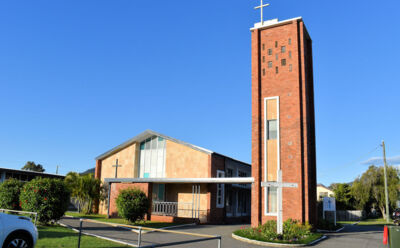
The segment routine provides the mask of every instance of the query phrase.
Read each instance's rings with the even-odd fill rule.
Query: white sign
[[[324,197],[323,200],[323,211],[336,211],[336,209],[335,198],[333,197]]]

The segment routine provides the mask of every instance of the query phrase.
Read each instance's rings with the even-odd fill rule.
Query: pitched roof
[[[158,136],[176,143],[184,145],[193,149],[196,150],[203,152],[210,155],[213,154],[219,155],[244,164],[250,166],[252,166],[249,164],[244,162],[228,156],[212,151],[208,149],[191,144],[171,137],[148,129],[136,136],[119,145],[104,153],[100,155],[95,158],[97,160],[101,160],[120,151],[136,142],[140,142],[146,139],[154,136]]]
[[[101,160],[109,156],[114,154],[123,149],[131,145],[136,142],[140,142],[150,137],[154,136],[158,136],[168,140],[170,140],[176,143],[184,145],[196,150],[209,154],[215,153],[213,151],[197,146],[191,144],[162,134],[151,130],[147,130],[117,146],[106,152],[100,155],[95,158],[97,160]]]

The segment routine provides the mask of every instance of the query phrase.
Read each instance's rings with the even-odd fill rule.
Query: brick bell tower
[[[252,41],[251,45],[252,53],[252,174],[255,180],[252,190],[251,222],[253,227],[271,220],[276,220],[278,215],[278,208],[280,203],[283,221],[290,218],[315,224],[317,220],[316,179],[315,125],[314,114],[313,72],[312,53],[312,42],[301,17],[282,21],[277,19],[256,23],[251,30]],[[290,188],[281,188],[265,186],[265,182],[280,182],[296,183],[296,187]]]

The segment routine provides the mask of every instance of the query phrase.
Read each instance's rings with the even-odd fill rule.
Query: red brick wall
[[[118,216],[118,213],[116,203],[116,198],[118,197],[120,189],[121,190],[131,188],[137,188],[143,191],[149,198],[151,201],[152,188],[152,184],[150,183],[113,183],[111,184],[110,199],[110,216],[114,217]],[[150,207],[147,217],[147,219],[150,219],[151,209]]]
[[[313,92],[312,63],[311,41],[301,20],[288,23],[252,31],[252,174],[255,179],[252,192],[252,225],[257,225],[269,219],[276,219],[276,217],[269,217],[264,215],[264,193],[260,186],[264,173],[263,135],[264,131],[263,100],[266,97],[279,96],[280,104],[280,164],[282,171],[283,182],[293,182],[298,184],[298,188],[289,188],[283,189],[283,219],[291,218],[315,223],[316,219],[315,213],[316,195],[315,191],[316,179],[314,109]],[[286,46],[286,52],[281,54],[281,46]],[[273,68],[268,68],[268,61],[273,61]],[[286,66],[282,66],[280,61],[286,58]],[[272,49],[273,55],[268,55],[268,49]],[[277,65],[280,72],[274,72]],[[293,55],[289,59],[289,50]],[[292,65],[292,71],[289,71],[289,65]],[[277,40],[279,47],[274,47]],[[261,60],[265,55],[265,63]],[[291,45],[287,44],[290,37]],[[274,57],[278,53],[278,60]],[[267,72],[263,76],[263,69]],[[261,49],[264,43],[265,50]]]

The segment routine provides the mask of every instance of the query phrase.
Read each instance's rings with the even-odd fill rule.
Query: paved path
[[[385,248],[382,243],[383,226],[356,226],[347,225],[343,231],[339,233],[329,234],[327,239],[311,247],[326,248]],[[199,225],[197,226],[188,226],[176,228],[172,230],[203,234],[218,235],[222,235],[222,247],[229,248],[239,247],[260,248],[260,246],[252,245],[238,241],[232,238],[231,235],[234,230],[240,229],[243,225]],[[83,227],[83,231],[89,233],[102,236],[132,244],[137,244],[138,235],[128,230],[95,223],[84,222]],[[183,235],[155,232],[147,233],[142,236],[142,245],[163,244],[170,242],[199,239],[199,237],[194,237]],[[200,248],[201,247],[217,247],[217,240],[211,240],[186,244],[182,245],[168,246],[177,248],[188,247]],[[79,229],[79,220],[71,218],[63,218],[60,222]]]

